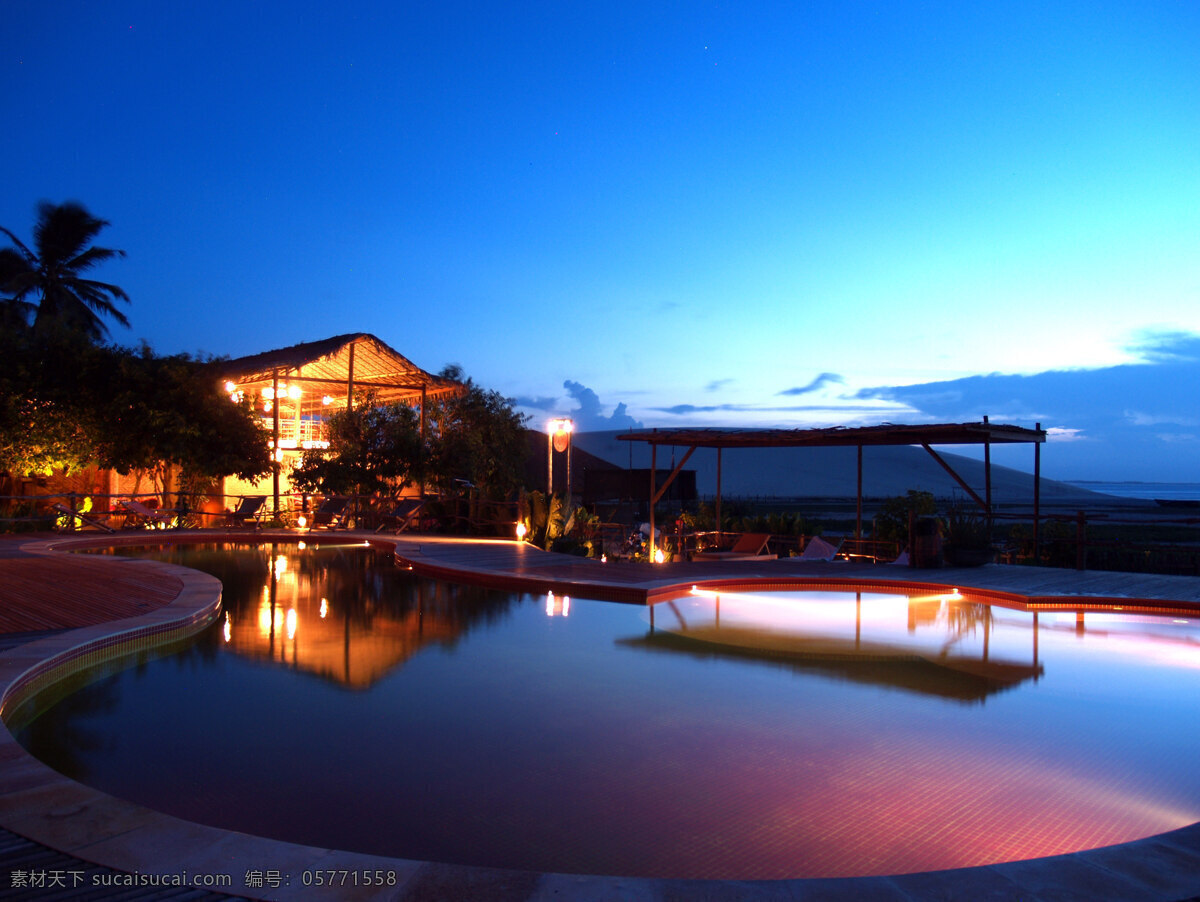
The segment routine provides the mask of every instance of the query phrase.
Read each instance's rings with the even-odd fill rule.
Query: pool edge
[[[875,897],[887,899],[972,898],[999,891],[1026,899],[1100,896],[1176,900],[1200,894],[1200,823],[1128,843],[1051,857],[952,870],[875,877],[793,879],[774,881],[703,881],[522,872],[396,859],[304,846],[195,824],[112,797],[63,776],[27,754],[4,724],[0,739],[0,826],[76,858],[132,874],[232,875],[230,886],[197,886],[259,899],[386,898],[592,899],[625,896],[649,900],[701,895],[710,898],[802,899]],[[20,691],[23,676],[93,645],[167,635],[220,608],[220,583],[211,576],[175,565],[147,561],[144,565],[167,568],[184,583],[180,593],[167,606],[137,617],[81,628],[31,642],[0,654],[0,700]],[[33,553],[54,555],[67,548],[171,542],[302,540],[308,535],[233,532],[187,534],[50,540],[22,546]],[[328,538],[388,548],[423,573],[435,568],[460,581],[484,582],[484,572],[399,555],[400,539],[342,532]],[[323,871],[352,873],[376,870],[395,872],[396,884],[349,889],[303,886],[301,875]],[[247,873],[265,871],[291,875],[290,885],[247,887],[241,882]],[[597,585],[530,576],[518,588],[540,592],[547,583],[584,592]],[[645,588],[645,604],[665,593],[686,593],[694,581],[685,580]],[[950,587],[950,583],[888,579],[887,586]],[[1087,599],[1131,607],[1144,600],[1123,598]],[[1065,605],[1089,607],[1084,598],[1060,600]]]

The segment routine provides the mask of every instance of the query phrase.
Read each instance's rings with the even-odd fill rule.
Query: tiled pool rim
[[[258,899],[385,899],[450,898],[525,899],[691,898],[820,899],[1047,898],[1182,899],[1200,896],[1200,823],[1134,842],[1046,858],[943,871],[877,877],[796,879],[773,881],[701,881],[507,871],[382,857],[298,845],[192,823],[109,796],[57,773],[25,752],[4,724],[0,736],[0,826],[63,853],[127,873],[201,876],[230,875],[231,884],[204,887]],[[203,628],[219,614],[221,585],[214,577],[183,567],[150,561],[115,559],[112,565],[159,567],[179,579],[184,587],[169,605],[136,617],[68,631],[22,645],[0,655],[0,710],[6,717],[27,695],[82,669],[187,636]],[[221,541],[294,542],[306,537],[297,533],[230,532],[163,536],[145,534],[62,539],[25,543],[23,552],[49,556],[72,550],[176,541],[182,543]],[[878,581],[881,588],[966,589],[1033,610],[1092,608],[1091,602],[1144,611],[1165,607],[1150,599],[1027,597],[955,583],[888,579]],[[393,885],[323,888],[303,885],[300,875],[320,871],[357,873],[378,871],[396,875]],[[402,558],[422,573],[473,582],[488,582],[486,571],[423,559],[419,552]],[[507,576],[493,582],[534,592],[596,590],[556,578]],[[292,876],[289,885],[245,887],[245,873],[271,870]],[[345,532],[332,540],[366,543],[394,552],[405,540]],[[764,587],[763,581],[725,577],[696,583],[707,588]],[[687,592],[693,581],[657,585],[647,593],[651,599]],[[848,580],[787,578],[771,581],[779,586],[842,584]],[[612,586],[614,600],[629,600],[626,586]],[[1169,608],[1200,610],[1198,603],[1171,603]]]

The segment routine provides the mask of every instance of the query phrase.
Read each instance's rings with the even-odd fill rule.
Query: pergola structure
[[[717,453],[716,519],[720,525],[721,483],[721,452],[727,448],[806,447],[857,447],[857,474],[856,539],[862,536],[863,450],[866,446],[922,446],[984,511],[990,524],[993,515],[990,450],[992,444],[1032,443],[1034,447],[1033,501],[1034,505],[1034,540],[1036,544],[1040,507],[1040,446],[1047,438],[1039,423],[1032,429],[1010,425],[992,424],[985,415],[980,423],[904,425],[887,424],[867,427],[837,427],[802,429],[731,430],[727,429],[683,429],[629,433],[616,437],[621,440],[645,442],[651,446],[650,527],[654,537],[654,506],[697,448],[715,448]],[[982,498],[934,449],[933,445],[969,445],[984,446],[985,486]],[[660,445],[688,448],[661,487],[655,487],[657,450]]]
[[[331,412],[353,406],[357,391],[369,391],[382,403],[400,402],[419,406],[421,430],[424,436],[426,404],[429,398],[461,392],[461,383],[429,374],[370,333],[351,333],[227,361],[219,366],[227,391],[237,399],[249,398],[272,434],[274,511],[278,514],[280,466],[285,451],[297,454],[306,449],[327,446],[325,420]]]

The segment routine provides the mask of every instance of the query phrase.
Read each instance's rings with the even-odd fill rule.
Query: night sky
[[[78,200],[111,224],[98,242],[128,253],[96,274],[129,292],[131,330],[112,324],[115,342],[231,357],[357,330],[373,333],[431,372],[457,362],[477,381],[516,399],[536,424],[554,414],[573,414],[584,429],[685,425],[789,426],[990,419],[1056,430],[1045,468],[1051,477],[1200,480],[1200,5],[1190,2],[919,2],[291,3],[8,2],[0,35],[0,110],[9,132],[0,146],[0,223],[28,241],[38,200]]]

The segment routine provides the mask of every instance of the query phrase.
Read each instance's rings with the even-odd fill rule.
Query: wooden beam
[[[651,500],[651,505],[655,504],[659,501],[676,478],[686,462],[696,449],[696,446],[692,446],[687,451],[665,480],[663,484],[653,496]]]
[[[932,456],[978,505],[990,515],[990,511],[987,504],[979,496],[929,444],[922,444],[922,447]]]

